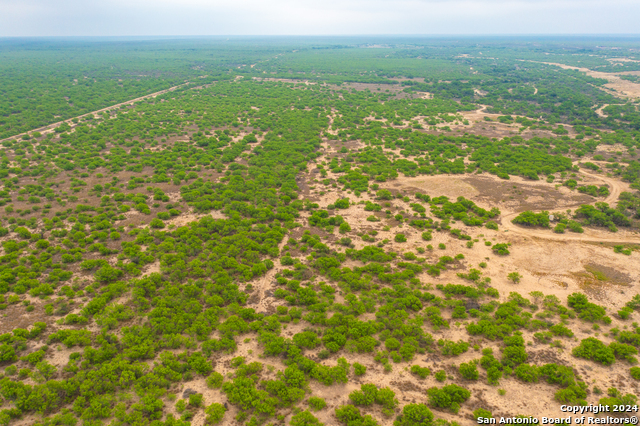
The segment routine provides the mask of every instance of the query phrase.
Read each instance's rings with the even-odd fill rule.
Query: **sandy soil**
[[[585,233],[587,237],[575,239],[573,235],[557,235],[548,230],[542,239],[524,229],[517,233],[507,225],[512,212],[503,210],[500,231],[494,231],[482,228],[466,227],[458,222],[453,226],[481,241],[512,243],[511,256],[495,257],[490,248],[478,243],[471,249],[466,248],[463,241],[452,240],[448,234],[435,232],[431,244],[435,246],[442,241],[447,248],[417,255],[433,263],[439,256],[463,253],[465,258],[457,268],[445,271],[439,278],[421,274],[420,281],[431,285],[453,283],[469,284],[456,274],[486,261],[489,265],[482,271],[484,276],[491,278],[491,284],[505,296],[512,290],[524,295],[534,291],[557,295],[563,301],[571,293],[581,291],[611,310],[617,309],[640,289],[640,273],[635,265],[640,257],[636,251],[629,257],[614,254],[610,246],[591,244],[587,240],[601,241],[607,238],[617,241],[628,239],[640,243],[638,235],[627,233]],[[473,395],[457,416],[447,412],[433,410],[437,417],[458,421],[462,426],[475,424],[471,416],[473,410],[480,407],[491,410],[495,416],[533,415],[556,415],[559,405],[553,398],[556,387],[544,383],[525,384],[513,378],[504,378],[497,387],[487,385],[482,371],[480,381],[472,382],[462,379],[457,372],[458,364],[480,358],[480,351],[471,350],[459,357],[447,358],[436,353],[419,356],[411,363],[428,367],[434,372],[442,368],[458,383],[470,389]],[[563,347],[557,348],[535,342],[532,332],[524,332],[530,362],[539,365],[551,362],[574,366],[581,379],[604,390],[615,386],[623,392],[639,393],[638,384],[627,380],[629,364],[619,361],[610,368],[572,357],[568,349],[581,339],[595,336],[609,344],[612,338],[589,328],[588,324],[573,320],[570,326],[576,333],[575,339],[560,338]],[[348,402],[348,393],[358,388],[361,383],[373,383],[395,389],[401,405],[411,402],[426,403],[426,388],[442,385],[431,376],[422,381],[408,373],[404,364],[394,365],[393,373],[385,373],[379,364],[372,363],[370,357],[351,354],[348,360],[365,364],[369,370],[364,377],[350,379],[349,384],[330,388],[311,382],[312,393],[325,398],[330,406],[316,415],[327,424],[337,424],[333,414],[335,408]],[[495,204],[482,201],[489,185],[481,182],[492,177],[458,176],[430,176],[417,178],[401,178],[380,186],[407,195],[418,190],[431,195],[464,196],[487,208]],[[353,238],[355,247],[360,248],[368,244],[353,237],[360,232],[376,228],[376,241],[391,237],[398,232],[404,232],[409,240],[405,243],[389,242],[384,248],[401,253],[427,246],[416,231],[383,219],[377,223],[362,221],[372,212],[365,212],[361,204],[337,212],[346,218],[354,230],[347,235]],[[519,190],[529,187],[533,190],[557,191],[559,197],[569,197],[566,207],[587,203],[583,195],[573,194],[564,188],[560,192],[553,189],[553,185],[514,178],[507,185],[517,184]],[[620,192],[629,189],[624,183],[589,172],[580,172],[586,183],[607,183],[612,194],[604,200],[614,205]],[[470,340],[463,328],[466,321],[460,321],[460,325],[452,324],[452,328],[434,333],[438,338]],[[320,197],[319,201],[323,206],[345,195],[353,202],[374,198],[364,194],[360,198],[334,192]],[[363,413],[371,414],[383,425],[392,425],[392,419],[386,419],[378,409],[362,409]],[[394,198],[389,207],[393,212],[409,210],[408,203]],[[607,273],[610,279],[606,282],[598,281],[587,271],[595,269]],[[517,270],[522,276],[521,283],[515,284],[507,280],[507,273]],[[486,341],[480,348],[493,346],[496,357],[501,353],[498,347]],[[624,327],[626,323],[619,320],[613,314],[614,326]],[[594,404],[600,396],[590,394],[587,401]],[[359,262],[348,262],[344,266],[361,266]],[[391,225],[390,231],[381,231],[382,225]],[[506,390],[505,396],[498,394],[497,388]]]

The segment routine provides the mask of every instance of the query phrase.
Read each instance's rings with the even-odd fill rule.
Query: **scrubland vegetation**
[[[621,280],[611,270],[585,269],[579,285],[521,291],[538,276],[525,267],[515,270],[527,241],[504,229],[543,231],[550,240],[575,234],[621,240],[605,252],[633,263],[637,278],[640,118],[636,105],[601,89],[607,82],[541,62],[575,64],[576,58],[611,71],[595,46],[570,56],[551,42],[545,59],[529,45],[504,46],[483,40],[482,57],[477,46],[418,41],[411,45],[367,50],[357,42],[291,41],[291,45],[168,41],[168,52],[146,42],[116,58],[113,45],[50,44],[43,52],[2,41],[0,127],[0,233],[0,425],[185,425],[192,424],[397,426],[470,424],[476,417],[531,415],[520,394],[507,389],[530,387],[553,415],[561,404],[636,404],[640,338],[638,282],[614,288],[624,296],[609,300],[588,285]],[[440,186],[428,179],[490,178],[493,194],[501,184],[529,185],[579,200],[571,209],[523,207]],[[179,88],[118,108],[73,119],[85,113],[175,86]],[[622,378],[603,393],[595,373],[613,371]],[[594,183],[598,176],[627,186],[617,197],[605,181]],[[89,65],[55,58],[87,52]],[[507,133],[498,137],[479,125],[502,126]],[[483,108],[483,118],[471,124],[465,116]],[[51,78],[39,81],[37,71],[47,68]],[[30,130],[65,120],[50,130]],[[623,62],[624,71],[638,64]]]

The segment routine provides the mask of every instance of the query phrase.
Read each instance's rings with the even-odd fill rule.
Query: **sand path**
[[[603,109],[610,105],[609,104],[605,104],[603,105],[597,109],[595,111],[598,116],[606,118],[607,116],[603,111]]]

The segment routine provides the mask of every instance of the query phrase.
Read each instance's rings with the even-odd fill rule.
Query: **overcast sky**
[[[193,35],[342,35],[365,34],[640,34],[640,0],[99,0],[0,0],[0,36],[94,36]]]

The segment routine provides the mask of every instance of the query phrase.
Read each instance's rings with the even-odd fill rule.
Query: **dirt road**
[[[640,97],[640,84],[620,78],[620,75],[624,75],[629,72],[608,72],[594,71],[587,68],[571,66],[559,63],[532,61],[527,62],[533,62],[556,66],[565,69],[577,70],[584,73],[589,76],[596,78],[604,79],[610,81],[603,86],[594,86],[618,98],[627,98],[636,99]]]
[[[516,225],[511,222],[520,212],[514,212],[502,215],[502,227],[511,233],[524,236],[559,241],[598,242],[621,243],[640,243],[640,235],[632,235],[628,232],[621,231],[614,233],[608,231],[588,228],[581,234],[570,233],[562,234],[557,234],[550,230],[532,228]],[[611,206],[615,206],[621,193],[626,190],[625,184],[617,180],[603,176],[597,175],[581,170],[581,174],[602,181],[608,185],[610,193],[603,201],[607,203]],[[568,207],[573,208],[579,207],[582,203]]]
[[[190,84],[190,82],[186,82],[186,83],[140,97],[120,103],[98,110],[73,117],[54,123],[9,137],[0,140],[0,142],[19,138],[29,133],[38,132],[45,134],[53,132],[55,128],[61,125],[65,122],[73,127],[76,125],[71,120],[83,118],[87,116],[109,111],[123,106],[132,104],[139,101],[164,94],[175,90],[186,85]]]

